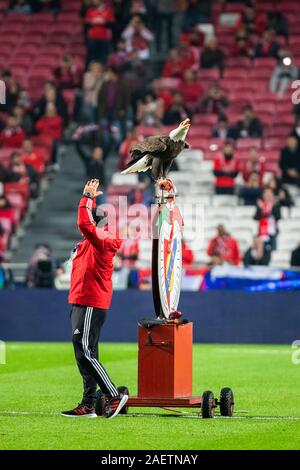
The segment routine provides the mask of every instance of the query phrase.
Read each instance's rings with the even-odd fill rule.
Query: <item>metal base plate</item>
[[[175,398],[146,398],[135,396],[131,396],[127,402],[127,406],[136,407],[193,407],[198,408],[201,406],[202,398],[201,396],[195,396]]]

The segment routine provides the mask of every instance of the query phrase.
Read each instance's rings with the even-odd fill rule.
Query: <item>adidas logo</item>
[[[76,329],[73,334],[75,335],[76,334],[80,334],[80,331],[77,329]]]

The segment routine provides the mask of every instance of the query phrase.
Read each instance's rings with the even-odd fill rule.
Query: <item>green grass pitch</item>
[[[300,449],[300,396],[299,379],[300,367],[291,363],[291,348],[287,346],[213,345],[194,345],[194,394],[200,394],[210,388],[218,397],[222,386],[231,386],[235,394],[235,418],[198,419],[198,409],[185,409],[179,414],[157,408],[131,408],[128,415],[120,416],[113,420],[107,420],[103,418],[78,420],[61,417],[58,412],[76,405],[81,397],[81,381],[74,362],[71,344],[61,343],[9,343],[7,347],[7,365],[0,365],[0,449],[104,449],[108,450],[125,449],[189,450],[212,449]],[[101,359],[117,385],[128,385],[132,394],[136,393],[137,371],[137,346],[133,344],[103,344],[100,348]]]

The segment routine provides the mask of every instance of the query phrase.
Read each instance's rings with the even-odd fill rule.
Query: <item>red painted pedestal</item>
[[[129,397],[128,406],[174,406],[178,407],[191,406],[199,407],[201,401],[201,397],[192,397],[192,345],[193,323],[178,325],[174,324],[156,325],[149,329],[139,326],[138,376],[138,397]]]

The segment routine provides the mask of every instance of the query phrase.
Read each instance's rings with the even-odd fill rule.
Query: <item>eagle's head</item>
[[[185,120],[181,122],[177,128],[171,131],[169,135],[170,139],[177,142],[180,141],[185,141],[190,125],[190,119],[185,119]]]

